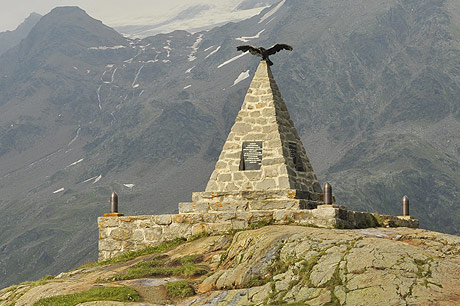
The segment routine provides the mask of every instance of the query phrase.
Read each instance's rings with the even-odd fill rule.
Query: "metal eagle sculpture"
[[[269,66],[273,65],[273,63],[269,58],[269,56],[274,54],[282,50],[287,50],[292,51],[293,49],[290,45],[284,44],[276,44],[271,47],[267,49],[266,49],[262,47],[257,48],[253,46],[249,45],[246,45],[238,46],[236,50],[245,52],[249,51],[252,54],[257,56],[262,57],[262,60],[265,60]]]

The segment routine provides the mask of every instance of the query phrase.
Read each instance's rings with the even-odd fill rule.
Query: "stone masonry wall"
[[[321,205],[316,209],[283,209],[235,211],[209,211],[202,213],[184,213],[169,215],[149,215],[114,217],[98,217],[99,235],[99,260],[107,259],[128,251],[132,251],[151,246],[180,237],[188,237],[202,232],[215,233],[223,233],[233,230],[240,230],[248,228],[252,224],[256,224],[262,221],[277,224],[292,224],[328,228],[361,228],[379,226],[393,226],[418,227],[418,221],[410,218],[381,215],[360,212],[348,211],[344,206],[328,205]]]

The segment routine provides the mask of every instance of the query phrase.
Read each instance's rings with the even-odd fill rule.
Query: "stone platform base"
[[[299,209],[296,203],[292,208],[287,203],[282,205],[278,201],[277,208],[265,209],[250,203],[242,206],[234,205],[230,211],[228,206],[221,210],[218,204],[209,204],[208,209],[199,209],[192,207],[195,203],[181,204],[181,213],[169,215],[155,215],[98,217],[99,235],[99,260],[107,259],[127,251],[131,251],[159,244],[180,237],[188,237],[202,232],[217,233],[223,233],[233,230],[240,230],[248,228],[253,224],[263,222],[277,224],[291,224],[327,228],[348,228],[387,227],[411,227],[416,229],[419,225],[418,220],[408,217],[399,217],[352,211],[347,210],[346,206],[328,205],[320,205],[312,209]],[[309,200],[292,198],[293,203]],[[268,199],[268,203],[274,203]]]
[[[179,213],[198,213],[230,211],[230,212],[237,211],[285,210],[313,209],[322,203],[322,194],[318,193],[303,191],[292,189],[285,190],[253,191],[223,192],[194,192],[192,195],[192,202],[187,202],[179,203]]]

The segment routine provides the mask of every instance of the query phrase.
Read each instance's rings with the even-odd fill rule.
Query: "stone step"
[[[188,213],[199,213],[227,211],[238,211],[261,210],[281,210],[279,209],[288,210],[313,209],[322,203],[321,202],[302,199],[263,199],[250,201],[248,200],[231,200],[227,199],[223,202],[208,202],[203,199],[197,202],[185,202],[179,203],[179,214]]]
[[[196,192],[192,193],[192,202],[198,202],[202,200],[206,200],[208,202],[223,202],[227,199],[238,200],[253,200],[276,199],[301,199],[317,201],[322,201],[322,193],[310,192],[301,190],[291,189],[284,189],[282,190],[254,190],[250,191],[206,192]]]

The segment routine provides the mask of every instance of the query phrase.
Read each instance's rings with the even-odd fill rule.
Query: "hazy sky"
[[[32,12],[36,12],[42,15],[46,14],[53,8],[57,6],[75,5],[80,7],[93,17],[102,21],[111,26],[116,26],[121,19],[126,20],[136,19],[146,17],[147,18],[157,17],[159,22],[172,12],[179,12],[181,7],[188,6],[192,3],[220,2],[219,1],[193,0],[72,0],[0,0],[0,32],[7,30],[13,30]],[[170,12],[166,15],[165,12]]]

